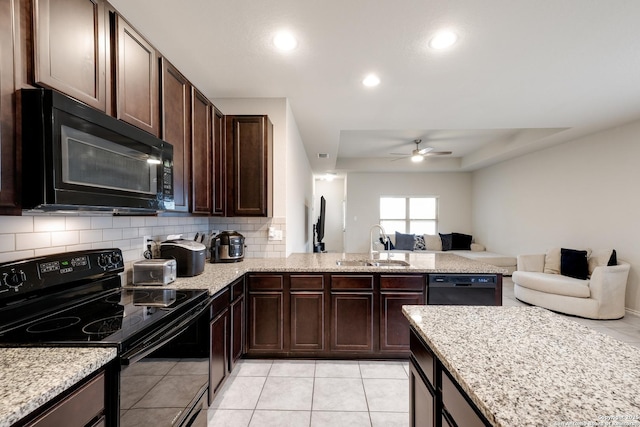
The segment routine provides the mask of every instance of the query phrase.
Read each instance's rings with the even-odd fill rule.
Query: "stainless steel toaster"
[[[133,285],[166,285],[176,280],[177,274],[177,263],[175,259],[151,259],[138,261],[133,264]]]

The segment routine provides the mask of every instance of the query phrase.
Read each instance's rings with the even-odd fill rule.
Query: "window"
[[[396,232],[414,234],[429,234],[433,235],[437,234],[437,197],[380,197],[380,224],[385,230],[387,234],[393,234]]]

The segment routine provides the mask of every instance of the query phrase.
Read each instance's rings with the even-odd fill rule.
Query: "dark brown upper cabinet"
[[[159,95],[158,72],[158,55],[154,47],[150,44],[131,26],[120,16],[115,13],[111,13],[112,30],[116,37],[114,42],[113,53],[116,63],[115,71],[116,91],[116,117],[154,135],[159,136],[159,114],[158,101]]]
[[[16,145],[15,124],[15,102],[14,67],[15,52],[13,42],[13,34],[17,33],[16,22],[11,12],[16,5],[14,0],[0,2],[0,213],[7,214],[14,214],[19,213],[19,193],[18,186],[20,171],[19,153]]]
[[[213,209],[212,214],[215,216],[224,216],[226,212],[226,154],[225,127],[224,116],[215,106],[213,109],[213,169]]]
[[[192,87],[191,128],[192,129],[191,144],[192,153],[191,157],[192,169],[192,213],[203,214],[211,214],[213,204],[212,200],[213,196],[212,183],[213,177],[212,168],[213,154],[212,156],[213,144],[212,119],[212,112],[213,106],[208,99],[195,88]]]
[[[107,45],[109,36],[105,12],[105,4],[103,0],[33,0],[33,38],[34,60],[34,84],[58,90],[101,111],[107,111],[107,97],[109,61],[107,54]]]
[[[267,217],[272,215],[272,166],[273,126],[267,115],[234,115],[225,117],[226,125],[227,153],[227,216],[258,216]]]
[[[164,58],[160,58],[161,76],[161,107],[162,129],[162,139],[173,145],[174,189],[175,211],[188,212],[190,207],[191,165],[191,85],[187,79],[169,62]]]

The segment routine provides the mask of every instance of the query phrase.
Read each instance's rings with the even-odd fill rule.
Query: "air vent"
[[[327,153],[318,153],[318,158],[324,159],[329,158],[329,154]]]

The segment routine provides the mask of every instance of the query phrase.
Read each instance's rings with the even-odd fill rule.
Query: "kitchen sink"
[[[380,260],[370,259],[368,260],[337,260],[336,263],[338,266],[353,267],[359,266],[362,267],[406,267],[411,265],[403,260]]]

